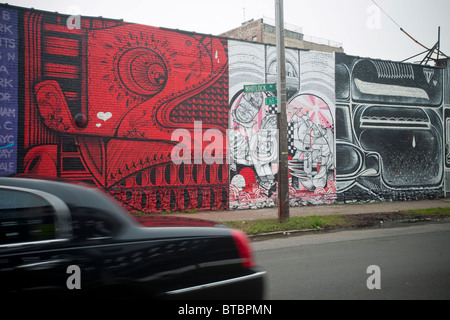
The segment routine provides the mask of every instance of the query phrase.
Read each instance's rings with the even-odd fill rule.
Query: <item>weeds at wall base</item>
[[[250,236],[269,234],[285,234],[303,231],[324,231],[348,228],[359,228],[382,227],[399,223],[410,223],[440,221],[444,219],[450,219],[450,208],[432,208],[430,209],[411,210],[403,212],[361,214],[316,216],[291,217],[289,221],[285,223],[279,223],[277,219],[249,220],[230,221],[223,224],[233,228],[240,229]]]

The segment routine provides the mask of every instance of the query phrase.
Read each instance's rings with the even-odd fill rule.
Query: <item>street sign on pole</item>
[[[265,105],[273,105],[277,104],[277,97],[275,96],[273,97],[269,97],[265,99]]]
[[[259,84],[255,85],[244,85],[244,92],[246,93],[257,92],[261,92],[276,91],[276,84]]]

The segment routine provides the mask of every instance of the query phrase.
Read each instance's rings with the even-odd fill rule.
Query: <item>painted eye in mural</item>
[[[120,58],[118,66],[119,75],[121,80],[127,89],[136,94],[144,96],[153,96],[163,90],[167,81],[168,74],[166,66],[162,58],[155,52],[146,48],[135,48],[124,53]]]

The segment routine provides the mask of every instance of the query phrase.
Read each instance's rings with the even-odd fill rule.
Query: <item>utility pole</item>
[[[285,222],[289,220],[289,180],[288,157],[287,130],[286,99],[286,78],[285,55],[284,26],[284,17],[283,0],[275,0],[276,28],[277,65],[277,98],[278,118],[279,140],[279,157],[278,180],[278,216],[279,222]]]

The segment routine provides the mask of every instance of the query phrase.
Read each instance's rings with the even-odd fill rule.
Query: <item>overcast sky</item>
[[[400,31],[400,26],[417,40],[430,48],[438,41],[438,26],[441,26],[441,50],[450,56],[450,0],[374,0],[395,22],[395,23],[370,0],[284,0],[284,15],[286,23],[300,27],[306,35],[328,39],[343,44],[344,50],[347,54],[398,61],[408,58],[425,50]],[[153,26],[170,28],[216,35],[239,26],[243,21],[265,17],[275,19],[275,0],[113,0],[9,0],[8,4],[18,6],[58,12],[66,14],[79,14],[89,16],[100,16]],[[423,56],[409,61],[421,60]]]

